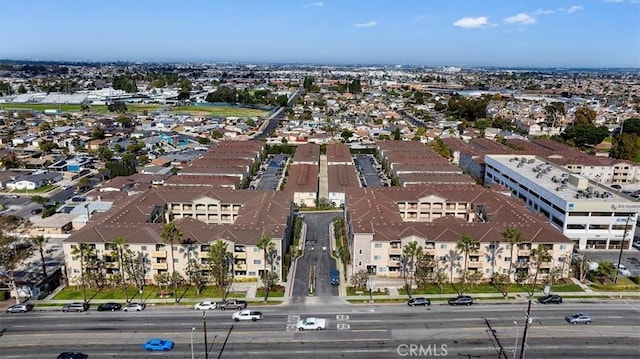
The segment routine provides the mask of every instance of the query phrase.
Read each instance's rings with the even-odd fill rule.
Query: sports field
[[[167,110],[173,113],[188,113],[195,116],[230,117],[267,117],[267,111],[237,107],[227,106],[184,106],[174,107],[166,105],[142,104],[127,104],[128,113],[140,114],[145,112],[149,113],[163,110]],[[9,110],[22,110],[27,109],[42,112],[46,110],[58,110],[64,112],[82,112],[81,105],[35,104],[18,104],[10,103],[1,105],[0,109]],[[89,112],[108,113],[108,108],[104,105],[95,105],[90,107]]]

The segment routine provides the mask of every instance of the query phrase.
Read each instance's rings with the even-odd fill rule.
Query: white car
[[[146,304],[142,303],[130,303],[128,304],[122,308],[123,311],[130,312],[136,311],[137,312],[144,310],[146,306]]]
[[[618,268],[619,272],[620,275],[625,276],[630,276],[631,274],[629,270],[622,264],[614,263],[614,268]]]
[[[204,301],[199,303],[194,306],[194,310],[212,310],[217,308],[217,304],[215,302],[211,301]]]
[[[232,315],[232,319],[237,322],[243,320],[247,320],[256,321],[261,319],[262,314],[260,311],[248,310],[244,310],[236,312]]]
[[[302,319],[297,321],[296,327],[298,331],[309,330],[321,330],[326,329],[326,321],[325,319],[317,318],[305,318],[307,319]]]

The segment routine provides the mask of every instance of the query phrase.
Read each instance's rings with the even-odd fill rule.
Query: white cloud
[[[519,13],[519,14],[505,18],[504,21],[509,24],[517,24],[526,25],[535,24],[537,20],[533,17],[525,13]]]
[[[304,8],[317,7],[321,7],[325,4],[322,2],[313,2],[315,3],[310,3],[305,5]]]
[[[602,0],[606,3],[620,3],[624,2],[624,0]]]
[[[568,14],[570,14],[583,10],[583,7],[581,6],[575,6],[575,5],[568,8],[559,8],[559,11]]]
[[[478,28],[485,27],[489,25],[488,20],[488,18],[483,16],[484,17],[465,17],[460,19],[453,23],[454,26],[456,26],[464,28]]]
[[[378,23],[375,21],[371,21],[364,23],[354,24],[355,27],[372,27],[377,25]]]
[[[533,13],[534,16],[539,15],[547,15],[556,13],[556,10],[539,9],[534,12]]]

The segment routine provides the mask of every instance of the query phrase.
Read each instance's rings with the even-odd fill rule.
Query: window
[[[146,251],[147,250],[147,246],[146,245],[142,245],[141,247],[141,251]]]
[[[174,258],[173,261],[174,265],[176,263],[179,263],[179,259],[178,258]]]
[[[566,249],[566,245],[560,245],[560,249],[559,247],[560,250],[565,250]]]
[[[386,267],[379,267],[378,270],[378,272],[386,272]]]
[[[253,250],[254,254],[255,253],[261,252],[261,249],[257,247],[254,247]]]
[[[375,243],[374,246],[376,248],[382,248],[382,243]]]
[[[253,264],[261,264],[262,260],[260,259],[254,259],[253,262]]]
[[[489,268],[488,267],[485,271],[486,274],[491,274],[491,269]]]
[[[71,257],[72,261],[77,261],[78,260],[78,256],[73,256]]]
[[[254,271],[249,271],[248,274],[248,276],[256,276],[256,272]]]
[[[177,246],[173,246],[173,251],[177,251],[178,249],[178,247]]]
[[[73,268],[73,272],[76,273],[80,273],[80,269],[78,268]]]
[[[379,255],[374,255],[374,258],[372,259],[376,260],[380,260],[381,258],[381,256]]]
[[[511,257],[505,257],[504,260],[506,262],[510,262],[511,261]]]
[[[447,244],[441,244],[440,247],[440,249],[446,249],[447,248]]]

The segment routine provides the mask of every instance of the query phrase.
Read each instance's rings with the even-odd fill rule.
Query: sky
[[[0,0],[2,23],[0,27],[0,59],[63,61],[218,62],[272,63],[421,65],[427,66],[572,67],[640,67],[640,0],[304,0]]]

